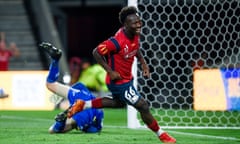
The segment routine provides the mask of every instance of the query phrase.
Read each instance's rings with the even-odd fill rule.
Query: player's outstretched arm
[[[143,56],[142,55],[140,50],[138,50],[137,53],[137,57],[142,66],[143,76],[146,77],[150,77],[149,67],[148,66]]]

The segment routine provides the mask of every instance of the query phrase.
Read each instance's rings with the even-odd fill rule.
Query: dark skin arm
[[[122,79],[119,73],[115,71],[112,70],[108,65],[104,58],[98,53],[97,49],[96,47],[93,51],[93,55],[96,61],[105,69],[107,73],[109,73],[111,80],[117,80]],[[137,53],[137,55],[136,55],[138,59],[142,66],[143,76],[146,77],[150,77],[150,74],[148,65],[147,65],[145,60],[143,56],[142,55],[140,50],[138,50]]]
[[[122,79],[119,73],[115,71],[112,70],[111,67],[109,67],[104,57],[99,54],[97,50],[97,48],[95,48],[92,53],[95,59],[106,71],[110,76],[111,80],[115,80]],[[104,107],[116,108],[120,108],[124,106],[125,106],[125,104],[118,100],[109,98],[107,97],[103,97],[102,100],[102,105],[104,105]]]
[[[141,53],[140,48],[137,52],[137,55],[136,55],[140,63],[141,63],[143,74],[144,77],[148,77],[149,79],[150,75],[149,69],[148,65],[147,65],[145,60]]]
[[[114,80],[112,81],[122,79],[119,73],[115,71],[112,70],[111,67],[109,67],[107,63],[104,58],[105,57],[102,57],[98,52],[96,47],[93,51],[93,55],[95,59],[106,71],[110,76],[111,80]]]

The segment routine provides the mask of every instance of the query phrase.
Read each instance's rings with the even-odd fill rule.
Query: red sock
[[[160,128],[156,120],[153,120],[151,124],[148,125],[148,128],[155,132],[158,132],[159,128]]]
[[[92,101],[92,108],[102,108],[102,99],[101,98],[97,98],[93,100]]]

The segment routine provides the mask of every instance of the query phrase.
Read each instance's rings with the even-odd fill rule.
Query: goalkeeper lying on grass
[[[62,53],[61,50],[57,49],[50,44],[48,43],[42,43],[41,45],[40,43],[40,48],[44,50],[51,58],[51,62],[49,70],[49,73],[47,77],[47,81],[46,85],[49,90],[61,96],[68,98],[70,105],[71,106],[77,99],[86,100],[90,100],[95,99],[95,96],[81,83],[77,83],[72,86],[64,85],[58,82],[57,81],[59,74],[59,67],[58,63]],[[78,129],[81,131],[89,133],[93,133],[100,132],[102,128],[103,115],[103,111],[100,109],[90,108],[92,109],[87,109],[83,111],[79,112],[75,114],[70,118],[67,117],[68,109],[63,112],[59,113],[55,118],[55,122],[49,129],[49,133],[62,133],[67,132],[73,129]]]

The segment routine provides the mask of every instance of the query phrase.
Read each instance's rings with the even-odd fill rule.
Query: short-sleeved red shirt
[[[13,54],[9,51],[0,51],[0,71],[7,71],[8,69],[9,59],[12,55]]]
[[[9,59],[12,55],[12,52],[8,50],[5,50],[6,49],[4,48],[4,50],[2,50],[0,48],[0,71],[7,71],[8,69]],[[5,43],[4,42],[0,42],[0,47],[5,47],[6,47]]]
[[[109,57],[108,58],[108,64],[113,70],[118,72],[121,76],[124,79],[120,80],[114,81],[115,84],[122,84],[128,82],[133,79],[132,72],[132,65],[135,57],[139,48],[139,36],[135,36],[133,40],[128,39],[125,34],[123,30],[123,28],[120,28],[116,34],[112,37],[107,40],[106,40],[98,45],[97,49],[100,55]],[[110,77],[107,73],[106,79],[106,83],[110,85],[111,79],[110,81]]]

